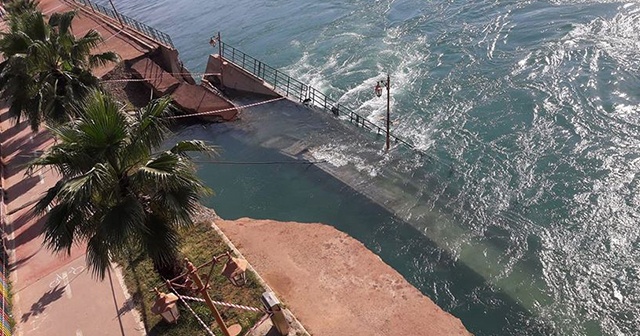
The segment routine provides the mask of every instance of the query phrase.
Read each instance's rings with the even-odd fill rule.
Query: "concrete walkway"
[[[112,270],[102,283],[93,279],[85,268],[85,246],[77,246],[72,249],[70,256],[53,254],[42,245],[43,241],[40,235],[43,219],[34,217],[29,213],[33,204],[49,188],[57,182],[58,176],[51,171],[33,176],[25,176],[25,164],[34,157],[34,152],[47,149],[54,141],[44,130],[33,134],[26,121],[16,125],[9,119],[7,106],[0,108],[0,133],[2,161],[5,165],[2,187],[6,190],[5,210],[6,242],[9,249],[9,268],[11,272],[13,299],[13,314],[16,321],[15,335],[144,335],[144,328],[135,314],[118,271]],[[93,17],[80,10],[72,28],[76,35],[83,35],[92,28],[98,30],[105,40],[96,51],[114,50],[124,59],[131,59],[146,53],[156,47],[152,42],[134,34],[125,34],[112,22],[104,21],[99,16]],[[73,4],[58,0],[41,0],[40,5],[45,14],[73,10]],[[115,64],[110,64],[94,71],[99,77],[112,70]],[[1,23],[0,30],[6,30],[6,25]]]

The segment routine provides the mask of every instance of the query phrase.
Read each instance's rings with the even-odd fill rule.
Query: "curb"
[[[243,259],[247,260],[224,233],[216,224],[214,220],[210,219],[205,222],[209,222],[211,226],[222,239],[225,243],[235,254]],[[247,261],[248,265],[248,269],[252,272],[258,280],[259,284],[268,291],[276,293],[259,274],[249,262]],[[295,325],[295,329],[301,330],[308,335],[312,335],[306,329],[303,325],[293,314],[288,308],[285,308],[292,320],[290,323]]]

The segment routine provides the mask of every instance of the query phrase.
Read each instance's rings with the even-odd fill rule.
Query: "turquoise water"
[[[233,125],[186,128],[180,135],[206,138],[225,147],[225,161],[285,160],[272,139],[280,132],[292,141],[303,140],[309,145],[308,158],[328,161],[325,167],[351,183],[348,188],[314,166],[297,165],[247,166],[202,165],[201,174],[219,193],[211,202],[223,216],[327,222],[358,238],[444,308],[459,317],[471,332],[481,335],[558,334],[562,335],[639,334],[640,280],[638,220],[640,149],[640,77],[640,4],[598,1],[321,1],[182,1],[178,4],[168,1],[114,1],[120,10],[172,35],[185,63],[193,72],[202,72],[207,53],[214,51],[206,42],[219,30],[226,42],[309,83],[378,123],[385,112],[385,100],[372,96],[372,86],[388,72],[392,75],[393,131],[410,140],[426,155],[410,153],[398,148],[385,157],[380,139],[355,137],[348,128],[336,127],[323,117],[309,116],[283,103],[247,111],[242,121]]]

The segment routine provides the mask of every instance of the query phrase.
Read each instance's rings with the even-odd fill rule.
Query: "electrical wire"
[[[192,162],[197,163],[204,163],[224,165],[266,165],[289,164],[296,164],[311,165],[319,163],[326,163],[326,160],[316,161],[277,161],[255,162],[243,162],[225,161],[203,160],[192,160]]]

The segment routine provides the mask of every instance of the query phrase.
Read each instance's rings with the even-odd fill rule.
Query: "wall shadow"
[[[32,240],[42,234],[43,228],[46,221],[47,216],[42,216],[34,223],[23,231],[16,235],[13,240],[9,240],[8,243],[16,248],[31,241]]]
[[[4,190],[9,200],[15,199],[30,190],[40,182],[40,176],[30,176]]]

